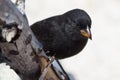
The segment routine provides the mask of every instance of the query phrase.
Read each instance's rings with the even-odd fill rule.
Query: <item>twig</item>
[[[42,75],[40,76],[39,80],[44,80],[47,73],[52,64],[55,59],[54,55],[48,63],[44,70],[42,71]]]

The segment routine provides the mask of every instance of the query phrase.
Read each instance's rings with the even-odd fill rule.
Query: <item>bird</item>
[[[76,8],[59,15],[53,16],[43,20],[33,23],[30,27],[34,35],[35,35],[39,42],[41,42],[43,46],[43,48],[46,53],[46,55],[51,56],[55,56],[56,59],[63,59],[74,56],[75,55],[79,53],[83,50],[86,45],[88,41],[88,39],[90,39],[92,40],[91,26],[92,22],[91,18],[86,11],[85,11],[81,9]]]

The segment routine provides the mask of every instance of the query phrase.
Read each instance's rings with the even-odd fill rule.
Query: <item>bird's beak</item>
[[[80,30],[80,32],[83,36],[92,40],[92,36],[90,28],[88,29],[84,29]]]

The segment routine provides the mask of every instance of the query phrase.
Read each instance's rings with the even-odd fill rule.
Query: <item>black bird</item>
[[[41,21],[37,22],[32,25],[31,24],[31,28],[33,32],[36,37],[43,45],[43,49],[48,52],[49,51],[48,55],[52,56],[54,54],[57,59],[61,59],[65,58],[70,57],[80,52],[85,46],[89,38],[92,39],[91,34],[91,30],[90,32],[91,26],[91,19],[89,15],[83,10],[79,9],[74,9],[67,12],[62,15],[55,16]]]

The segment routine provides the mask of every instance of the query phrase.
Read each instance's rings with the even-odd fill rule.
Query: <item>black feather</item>
[[[74,55],[80,52],[85,46],[88,40],[88,38],[84,37],[80,34],[80,30],[82,29],[86,29],[88,25],[90,29],[91,27],[91,20],[89,16],[85,11],[79,9],[75,9],[70,11],[69,11],[65,13],[62,15],[55,16],[38,22],[34,23],[31,27],[31,28],[33,32],[37,38],[43,45],[44,50],[46,51],[50,51],[49,55],[54,55],[55,53],[56,58],[61,59],[69,57]]]

